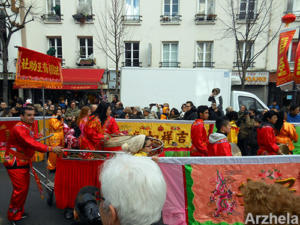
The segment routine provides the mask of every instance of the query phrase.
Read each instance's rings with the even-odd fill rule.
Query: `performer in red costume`
[[[277,121],[278,117],[277,118],[277,113],[271,110],[265,113],[263,118],[263,122],[257,130],[257,142],[259,146],[258,155],[277,155],[279,150],[279,146],[276,143],[275,131],[273,125],[275,125]]]
[[[28,192],[30,180],[30,176],[29,172],[32,165],[31,159],[34,155],[35,151],[44,152],[52,151],[56,153],[61,153],[63,148],[58,146],[52,148],[37,141],[38,135],[34,131],[34,108],[28,106],[23,108],[21,112],[21,122],[17,123],[11,130],[5,154],[5,159],[4,163],[13,186],[13,190],[7,215],[9,220],[12,225],[16,225],[18,221],[26,217],[24,213],[24,206]],[[33,171],[37,182],[41,192],[41,187],[37,176],[35,172]]]
[[[210,135],[209,138],[208,152],[208,156],[232,156],[231,147],[231,146],[226,137],[230,131],[231,127],[229,121],[224,119],[217,119],[216,124],[217,132]]]
[[[101,116],[101,121],[105,121],[104,124],[104,131],[105,133],[110,135],[115,136],[123,135],[119,130],[118,124],[116,122],[115,118],[111,117],[111,107],[109,103],[104,103],[103,106],[104,106],[103,113]]]
[[[123,136],[123,133],[120,132],[118,125],[115,119],[111,115],[111,107],[109,103],[105,103],[104,102],[103,107],[104,105],[103,112],[100,119],[101,121],[105,121],[103,126],[104,128],[104,133],[110,136],[111,137]],[[119,146],[117,147],[105,147],[104,150],[107,151],[121,151],[123,147]]]
[[[191,130],[192,147],[191,148],[190,156],[207,156],[208,154],[208,149],[207,147],[209,142],[208,140],[208,136],[212,133],[213,129],[213,124],[209,126],[209,131],[207,132],[204,126],[204,120],[208,120],[209,114],[208,107],[203,105],[197,108],[198,119],[196,119],[192,125]]]
[[[101,116],[104,112],[104,103],[100,103],[96,110],[89,118],[85,126],[84,127],[82,135],[81,133],[80,145],[80,149],[89,150],[99,150],[103,149],[104,141],[109,139],[108,135],[104,135],[104,129],[103,125],[105,121],[101,121]],[[87,154],[83,154],[85,159],[86,158],[92,158],[92,154],[90,153],[85,153]]]

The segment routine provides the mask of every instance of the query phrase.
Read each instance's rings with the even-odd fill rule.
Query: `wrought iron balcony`
[[[180,67],[180,62],[160,62],[160,67]]]
[[[195,22],[197,23],[206,21],[209,22],[214,22],[216,20],[217,16],[216,14],[196,14],[195,17]]]
[[[58,15],[53,13],[51,14],[45,14],[40,17],[46,22],[61,22],[63,15]]]
[[[193,62],[194,66],[194,68],[202,67],[205,68],[213,68],[214,66],[214,62]]]
[[[79,66],[94,66],[96,63],[96,59],[94,58],[79,58],[76,63],[78,67]]]
[[[141,23],[142,19],[141,20],[142,16],[138,15],[123,15],[122,17],[122,21],[125,23],[131,23],[136,24]]]
[[[160,18],[161,23],[175,23],[175,24],[180,22],[181,21],[181,17],[183,16],[179,15],[161,15]]]
[[[84,15],[80,13],[78,13],[71,16],[75,19],[73,20],[75,20],[80,23],[83,23],[93,21],[95,15],[94,14],[88,15]]]

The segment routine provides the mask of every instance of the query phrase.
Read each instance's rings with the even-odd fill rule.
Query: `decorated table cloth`
[[[257,157],[196,157],[160,158],[160,167],[164,175],[167,185],[167,199],[163,209],[163,218],[164,224],[175,225],[196,225],[200,224],[207,225],[220,224],[224,225],[229,224],[244,224],[243,201],[239,188],[250,179],[254,181],[263,181],[270,184],[275,182],[284,183],[291,189],[296,190],[295,194],[300,195],[300,156],[259,156]]]
[[[57,208],[61,209],[70,208],[74,207],[75,200],[78,193],[81,188],[85,186],[95,186],[100,188],[99,176],[100,172],[100,168],[104,160],[73,160],[61,159],[57,159],[56,169],[54,189]]]

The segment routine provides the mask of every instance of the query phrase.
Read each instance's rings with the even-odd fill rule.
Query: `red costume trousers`
[[[11,180],[13,186],[13,190],[7,215],[8,216],[8,220],[12,221],[13,220],[15,221],[20,220],[24,212],[24,206],[27,196],[29,188],[30,180],[29,168],[18,168],[16,169],[7,169],[8,174]]]

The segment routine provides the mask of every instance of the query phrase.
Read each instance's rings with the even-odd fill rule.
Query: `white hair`
[[[159,166],[151,158],[145,157],[137,157],[127,154],[120,154],[105,162],[101,171],[100,180],[102,193],[105,200],[115,208],[121,225],[149,225],[156,222],[160,219],[162,210],[166,197],[166,184]]]

